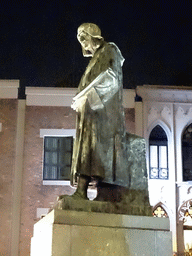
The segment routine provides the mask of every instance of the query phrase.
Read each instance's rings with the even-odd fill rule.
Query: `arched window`
[[[165,132],[160,125],[158,125],[151,131],[149,139],[149,150],[150,170],[149,175],[150,179],[168,179],[168,154],[167,137]]]
[[[192,124],[190,124],[185,130],[183,134],[182,141],[182,149],[183,167],[183,181],[192,181]]]

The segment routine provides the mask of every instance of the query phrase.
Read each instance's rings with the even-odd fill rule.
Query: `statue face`
[[[93,42],[92,37],[88,34],[86,32],[82,31],[81,33],[77,35],[78,40],[80,43],[83,49],[84,56],[87,57],[93,56],[96,50],[96,49]]]

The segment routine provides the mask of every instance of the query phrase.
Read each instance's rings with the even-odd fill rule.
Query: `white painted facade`
[[[149,179],[149,188],[150,202],[153,207],[159,204],[167,211],[170,221],[171,230],[173,235],[173,251],[178,251],[178,255],[182,255],[184,249],[183,226],[184,215],[185,211],[190,205],[189,203],[192,199],[192,181],[184,182],[183,179],[182,146],[182,136],[183,132],[188,125],[192,123],[192,88],[168,86],[137,86],[137,94],[143,98],[143,126],[144,124],[143,134],[147,143],[147,163],[149,167],[149,137],[151,132],[156,125],[160,125],[166,133],[168,140],[168,157],[169,179],[167,180]]]

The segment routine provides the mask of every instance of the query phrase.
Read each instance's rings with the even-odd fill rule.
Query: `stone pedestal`
[[[172,256],[172,244],[171,233],[169,230],[169,219],[163,218],[158,218],[142,216],[135,216],[116,214],[82,212],[62,210],[55,209],[34,225],[34,235],[31,242],[31,256],[94,256],[99,255],[136,256],[160,256],[164,255],[168,256]]]

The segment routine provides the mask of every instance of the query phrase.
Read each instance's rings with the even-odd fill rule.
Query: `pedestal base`
[[[163,218],[158,218],[142,216],[135,216],[116,214],[82,212],[61,210],[55,209],[34,225],[34,236],[31,242],[31,256],[88,256],[105,255],[128,256],[138,256],[142,255],[147,256],[160,256],[164,255],[168,256],[172,256],[172,246],[171,233],[169,230],[169,219]]]

